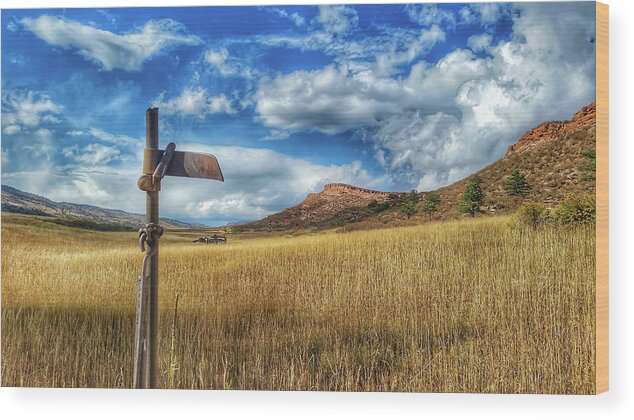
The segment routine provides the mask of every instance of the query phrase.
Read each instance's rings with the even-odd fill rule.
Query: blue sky
[[[144,112],[148,106],[159,106],[161,145],[174,140],[179,150],[206,151],[217,155],[225,175],[226,183],[170,178],[163,183],[162,215],[211,224],[254,220],[293,205],[328,182],[342,182],[384,190],[430,190],[457,180],[500,158],[524,131],[546,120],[565,119],[595,98],[594,2],[574,3],[514,3],[260,7],[254,6],[224,7],[2,10],[2,182],[52,199],[144,212],[144,195],[136,188],[144,143]]]

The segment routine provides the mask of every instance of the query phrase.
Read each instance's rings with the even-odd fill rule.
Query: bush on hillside
[[[368,205],[367,207],[374,213],[379,213],[389,208],[390,206],[389,202],[384,202],[380,203],[376,200],[372,200]]]
[[[596,200],[593,195],[577,196],[569,195],[557,206],[551,211],[551,218],[557,223],[563,225],[574,225],[592,223],[595,221],[596,215]]]
[[[513,218],[513,221],[516,226],[529,227],[535,230],[546,223],[549,218],[548,211],[543,203],[526,203],[517,210]]]
[[[515,213],[512,219],[512,225],[515,227],[528,227],[535,229],[547,224],[553,225],[570,226],[580,225],[594,223],[596,216],[596,201],[594,196],[590,195],[579,196],[569,195],[559,204],[548,211],[543,203],[527,203],[521,206]]]

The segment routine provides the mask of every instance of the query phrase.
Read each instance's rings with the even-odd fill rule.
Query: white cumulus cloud
[[[467,44],[474,52],[478,52],[487,51],[492,42],[492,36],[486,33],[482,33],[484,34],[473,35],[468,38]]]
[[[321,70],[313,71],[300,71],[263,80],[254,96],[256,103],[256,110],[264,124],[286,132],[309,131],[314,130],[330,134],[334,134],[364,125],[374,125],[379,122],[378,118],[400,113],[406,100],[416,100],[405,91],[400,83],[388,78],[379,79],[370,71],[351,74],[333,66],[329,66]]]
[[[181,92],[179,96],[165,100],[163,92],[153,103],[153,106],[160,108],[161,112],[167,115],[194,116],[201,119],[210,114],[220,114],[218,113],[232,114],[235,112],[226,96],[223,94],[216,96],[211,95],[207,90],[201,87],[196,87],[192,88],[186,88]]]
[[[376,54],[376,62],[374,70],[377,75],[384,76],[388,76],[397,70],[397,67],[404,64],[408,64],[430,52],[437,43],[445,41],[445,33],[438,25],[434,25],[430,28],[421,30],[418,36],[414,39],[403,49],[399,49],[393,48],[388,52]]]
[[[37,128],[42,122],[55,123],[59,121],[53,115],[62,112],[62,106],[55,103],[45,94],[29,91],[11,91],[2,98],[2,118],[3,132],[8,135],[16,134],[27,128]]]
[[[512,3],[496,2],[488,2],[486,3],[472,3],[462,8],[459,12],[459,23],[468,25],[477,24],[483,27],[490,27],[498,23],[503,18],[510,16],[513,8]]]
[[[411,21],[423,26],[428,27],[434,25],[445,26],[451,28],[455,27],[456,24],[454,15],[450,11],[444,10],[433,4],[426,4],[422,5],[412,4],[405,5],[405,10]]]
[[[137,71],[141,70],[143,63],[165,50],[181,45],[195,45],[201,43],[200,39],[187,33],[184,26],[178,22],[169,19],[148,21],[140,29],[135,32],[120,35],[72,20],[54,16],[43,15],[37,18],[24,18],[21,22],[23,26],[49,44],[67,49],[72,49],[85,58],[98,64],[102,69],[107,71],[118,69],[129,71]]]
[[[594,100],[595,56],[593,9],[591,3],[582,8],[577,4],[528,3],[517,6],[513,14],[513,31],[509,39],[493,45],[492,38],[486,34],[470,38],[469,49],[455,49],[433,64],[421,60],[412,65],[409,74],[404,77],[391,77],[374,62],[364,67],[361,62],[351,71],[352,66],[330,66],[314,71],[299,71],[262,80],[254,96],[259,119],[278,134],[306,131],[316,131],[332,134],[359,129],[374,148],[377,160],[397,177],[402,177],[422,190],[431,189],[458,180],[502,156],[508,145],[516,141],[523,132],[544,121],[568,118],[582,106]],[[469,7],[483,25],[490,25],[511,13],[506,5]],[[473,51],[488,51],[487,57],[477,57]]]
[[[250,67],[242,61],[231,56],[226,48],[223,47],[219,49],[211,49],[206,51],[203,56],[204,61],[217,70],[220,75],[225,76],[239,76],[246,79],[251,79],[255,77],[259,74],[258,70]]]
[[[3,130],[4,133],[8,135],[11,135],[19,133],[21,130],[21,126],[16,124],[10,124],[12,125],[7,125]]]
[[[233,68],[227,64],[227,59],[229,58],[229,54],[226,48],[222,48],[219,50],[210,50],[206,51],[204,55],[204,59],[210,64],[219,70],[221,74],[225,75],[233,73]]]
[[[319,8],[319,13],[316,19],[323,27],[325,31],[334,34],[342,34],[355,28],[358,24],[358,16],[356,11],[350,7],[339,5],[321,5]]]

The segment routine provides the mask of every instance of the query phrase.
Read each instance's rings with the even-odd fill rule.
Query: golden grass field
[[[172,388],[302,390],[534,393],[593,393],[595,376],[594,349],[595,234],[592,226],[566,229],[549,227],[536,231],[518,231],[509,227],[509,218],[493,217],[408,227],[346,233],[237,237],[230,237],[227,245],[192,244],[190,235],[167,232],[161,246],[160,286],[161,320],[159,386]],[[134,233],[101,233],[56,226],[37,218],[2,214],[2,385],[46,387],[130,387],[132,379],[136,279],[142,258]],[[172,315],[176,293],[180,299],[172,345]]]

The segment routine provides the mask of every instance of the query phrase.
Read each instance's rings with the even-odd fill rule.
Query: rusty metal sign
[[[190,152],[180,152],[176,151],[174,155],[169,166],[168,166],[166,175],[171,176],[175,176],[197,178],[210,179],[220,181],[225,181],[216,157],[210,154]]]
[[[160,182],[164,176],[173,176],[216,180],[223,182],[224,178],[221,169],[215,156],[207,153],[203,153],[176,151],[174,143],[169,143],[165,150],[149,148],[144,149],[144,170],[145,174],[141,176],[138,182],[139,188],[144,191],[160,191]],[[150,169],[155,166],[154,172]]]
[[[160,162],[165,156],[169,163],[161,169],[162,173],[158,174],[154,173],[154,177],[172,176],[208,179],[224,182],[224,178],[221,169],[215,156],[211,154],[182,151],[176,151],[174,143],[170,143],[165,150],[146,148],[144,151],[144,163],[147,162],[148,166],[155,162]],[[144,173],[155,172],[144,166]]]

